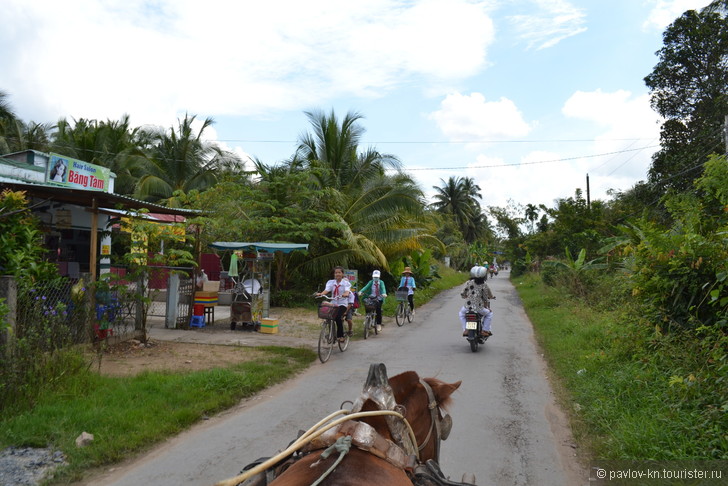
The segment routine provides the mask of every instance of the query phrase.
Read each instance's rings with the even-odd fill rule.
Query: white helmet
[[[480,266],[475,266],[471,268],[470,273],[471,278],[484,278],[486,275],[486,270],[484,267]]]
[[[375,278],[380,278],[380,274],[381,275],[379,270],[374,270],[372,274],[372,277]]]

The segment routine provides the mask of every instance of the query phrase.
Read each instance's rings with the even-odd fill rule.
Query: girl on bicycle
[[[380,280],[381,274],[379,270],[374,270],[372,274],[372,280],[363,287],[359,293],[360,301],[368,297],[370,297],[375,300],[376,312],[375,324],[377,327],[377,332],[381,332],[382,322],[382,308],[383,300],[387,297],[386,288],[384,282]]]
[[[323,291],[316,294],[318,296],[331,294],[331,304],[339,308],[334,319],[337,329],[337,337],[340,342],[344,342],[343,319],[346,313],[351,285],[350,281],[344,278],[344,268],[337,265],[334,269],[334,279],[328,281]]]
[[[402,273],[402,275],[398,289],[399,290],[408,290],[408,296],[407,296],[411,312],[414,316],[414,298],[413,296],[416,285],[411,268],[412,267],[407,266]]]

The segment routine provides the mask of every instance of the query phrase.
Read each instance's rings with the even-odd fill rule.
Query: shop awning
[[[307,244],[283,243],[253,242],[215,242],[209,244],[210,247],[219,250],[241,250],[265,252],[273,253],[279,251],[286,253],[298,250],[307,250],[309,245]]]

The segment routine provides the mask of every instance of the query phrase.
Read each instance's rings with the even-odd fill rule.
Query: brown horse
[[[372,364],[362,394],[346,417],[339,419],[341,423],[309,441],[295,453],[268,469],[266,481],[264,472],[241,483],[234,478],[218,485],[246,485],[295,486],[310,485],[318,481],[320,486],[398,486],[411,485],[414,468],[430,460],[438,461],[440,441],[446,439],[451,425],[449,416],[442,413],[451,401],[451,394],[460,387],[461,381],[449,384],[435,378],[421,378],[413,371],[404,372],[388,380],[384,364]],[[350,447],[343,445],[348,439]],[[347,451],[341,455],[342,448]]]

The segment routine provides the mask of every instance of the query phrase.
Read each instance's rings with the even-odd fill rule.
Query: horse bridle
[[[452,420],[449,414],[446,413],[441,420],[440,415],[440,408],[432,389],[424,380],[420,379],[420,382],[423,386],[428,396],[428,407],[430,411],[431,421],[427,436],[422,443],[418,447],[418,451],[422,451],[427,444],[432,438],[432,433],[434,429],[436,434],[435,449],[435,460],[439,461],[440,444],[441,440],[447,440],[452,427]]]

